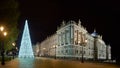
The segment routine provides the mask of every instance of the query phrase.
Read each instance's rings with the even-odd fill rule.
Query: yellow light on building
[[[43,48],[44,51],[46,48]]]

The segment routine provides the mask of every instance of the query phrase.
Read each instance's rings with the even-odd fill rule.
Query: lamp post
[[[55,60],[56,58],[56,45],[53,46],[53,47],[55,50]]]
[[[12,52],[13,58],[14,60],[14,52],[15,48],[14,50],[15,46],[15,43],[13,41],[12,46],[13,44]]]
[[[0,34],[1,34],[1,46],[2,46],[1,55],[2,55],[2,60],[1,60],[1,63],[2,65],[5,65],[5,60],[4,60],[4,40],[3,40],[3,36],[5,37],[7,35],[7,32],[4,32],[4,27],[2,26],[0,27]],[[2,36],[2,35],[4,35]]]
[[[87,45],[87,40],[85,36],[86,35],[81,33],[81,38],[80,39],[82,40],[77,42],[81,45],[82,49],[82,52],[81,55],[82,53],[81,58],[81,63],[84,63],[84,48],[83,47]]]
[[[83,48],[83,44],[81,44],[82,46],[82,53],[81,62],[84,63],[84,62],[83,59],[84,61],[83,55],[84,53]]]
[[[85,41],[81,43],[82,49],[82,57],[81,62],[84,63],[84,51],[83,47],[86,45],[87,41],[88,40],[83,40]]]
[[[54,53],[54,57],[56,60],[56,51],[57,45],[53,45]]]
[[[43,50],[43,55],[45,58],[46,54],[46,48],[41,49]]]
[[[55,45],[55,60],[56,58],[56,51],[57,45]]]

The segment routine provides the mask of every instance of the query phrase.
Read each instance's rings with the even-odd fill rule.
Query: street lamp
[[[5,29],[4,28],[3,26],[0,26],[0,30],[1,32]]]
[[[15,46],[15,43],[13,41],[12,45]]]
[[[7,32],[3,32],[3,35],[6,36],[7,36]]]
[[[44,58],[46,55],[46,48],[43,48],[43,53],[42,51]]]
[[[55,45],[55,60],[56,58],[56,51],[57,45]]]
[[[85,34],[84,36],[81,32],[81,41],[78,41],[78,44],[81,45],[82,49],[82,53],[80,54],[82,54],[81,58],[81,62],[84,63],[84,52],[83,47],[87,45],[87,40],[85,36]]]
[[[1,52],[2,58],[1,64],[4,65],[5,65],[4,56],[4,42],[2,37],[4,36],[5,37],[6,35],[7,37],[7,32],[4,32],[4,27],[2,26],[1,25],[0,30],[1,34],[0,32],[1,36],[1,44],[2,48]],[[3,36],[2,36],[2,35],[3,35]]]
[[[86,44],[87,43],[87,39],[85,39],[82,43],[81,41],[82,51],[82,55],[81,62],[84,63],[84,52],[83,48]]]
[[[12,51],[13,58],[14,60],[14,56],[15,52],[14,54],[15,46],[15,42],[12,43],[13,46]]]
[[[54,51],[55,55],[54,53],[55,56],[54,56],[56,60],[56,51],[57,45],[53,45],[53,49],[56,49]]]

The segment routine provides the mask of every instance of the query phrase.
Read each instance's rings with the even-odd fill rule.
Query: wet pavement
[[[0,68],[120,68],[120,66],[119,66],[112,64],[98,63],[87,63],[89,62],[82,63],[79,61],[64,60],[54,59],[46,58],[38,57],[40,58],[31,59],[27,58],[23,58],[19,59],[17,58],[8,62],[6,62],[6,64],[4,66],[0,64]]]

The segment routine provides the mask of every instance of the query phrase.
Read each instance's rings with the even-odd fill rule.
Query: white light
[[[87,43],[87,40],[85,40],[85,43]]]
[[[18,50],[17,46],[16,49],[17,50]]]
[[[32,57],[34,58],[33,49],[32,50],[32,45],[30,37],[28,25],[27,20],[26,20],[23,33],[21,43],[19,54],[19,58],[29,57],[33,58]]]
[[[80,43],[80,41],[77,42]]]
[[[12,43],[13,46],[15,46],[15,43]]]
[[[55,45],[53,45],[53,48],[55,48]]]
[[[46,48],[43,48],[44,51]]]

